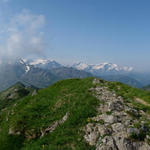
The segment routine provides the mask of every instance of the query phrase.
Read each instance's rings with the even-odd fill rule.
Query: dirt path
[[[150,104],[143,100],[139,98],[136,98],[135,96],[135,101],[137,101],[137,102],[150,107]]]

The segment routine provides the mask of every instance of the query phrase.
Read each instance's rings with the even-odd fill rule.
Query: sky
[[[121,66],[132,66],[138,71],[150,71],[150,8],[150,0],[0,0],[0,58],[5,60],[20,57],[44,57],[56,60],[57,61],[68,64],[82,61],[83,62],[92,64],[96,64],[104,62],[109,62],[118,64]]]

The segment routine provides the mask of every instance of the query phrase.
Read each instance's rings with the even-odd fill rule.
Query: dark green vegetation
[[[13,103],[9,103],[9,105],[3,105],[4,109],[0,113],[0,150],[39,150],[43,149],[48,150],[91,150],[95,148],[90,146],[85,142],[83,137],[84,135],[83,127],[88,123],[88,118],[96,116],[96,108],[101,102],[94,97],[93,97],[89,91],[94,85],[92,84],[93,78],[87,78],[85,79],[71,79],[60,81],[45,89],[39,90],[37,95],[33,96],[31,94],[25,95],[28,93],[23,92],[13,99]],[[110,90],[114,90],[117,94],[121,96],[128,102],[134,104],[135,108],[138,110],[142,109],[146,112],[150,113],[150,107],[138,103],[133,100],[137,97],[142,99],[148,103],[150,103],[150,93],[143,90],[138,89],[134,88],[128,86],[117,82],[113,82],[101,81],[101,85],[108,86]],[[59,120],[61,120],[66,114],[68,112],[68,118],[63,124],[59,124],[53,132],[45,132],[44,136],[42,136],[43,131]],[[4,98],[5,104],[8,104],[8,100]],[[138,139],[138,137],[134,134],[132,138]],[[111,115],[111,112],[107,112],[108,115]],[[105,123],[101,119],[101,124]],[[142,132],[140,135],[146,136]],[[21,83],[19,86],[23,86]]]
[[[30,94],[35,88],[33,87],[26,87],[21,83],[20,82],[16,83],[16,84],[12,86],[8,89],[0,93],[0,110],[6,107],[7,106],[11,105],[12,104],[17,101],[17,100],[26,96]]]
[[[84,149],[93,149],[84,142],[82,128],[86,125],[88,117],[96,116],[96,110],[95,108],[98,104],[98,100],[91,95],[87,90],[92,87],[92,78],[88,79],[72,79],[60,81],[46,89],[40,90],[36,96],[28,96],[16,102],[16,106],[9,105],[5,110],[1,112],[0,117],[0,149],[5,150],[18,150],[39,150],[44,149],[61,150],[65,150],[75,149],[79,150]],[[56,121],[61,119],[68,111],[69,117],[66,122],[59,126],[51,133],[47,133],[44,137],[40,138],[42,133],[40,132],[45,129],[49,126]],[[13,134],[9,135],[10,129]],[[6,119],[8,116],[8,120]]]

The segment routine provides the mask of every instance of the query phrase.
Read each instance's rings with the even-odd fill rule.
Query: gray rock
[[[106,136],[102,139],[102,143],[101,144],[96,146],[96,150],[118,150],[118,148],[114,139],[112,139],[114,138],[110,136]]]
[[[101,137],[105,136],[106,135],[111,135],[112,133],[112,129],[110,127],[102,125],[99,125],[98,128],[98,132],[99,132]]]
[[[37,94],[37,90],[34,90],[32,94],[32,96],[38,95]]]
[[[141,126],[140,129],[139,129],[132,127],[135,124],[139,122],[139,116],[141,115],[145,117],[145,113],[141,113],[132,107],[132,104],[128,104],[124,102],[123,98],[119,96],[117,96],[115,92],[109,91],[109,89],[110,88],[101,86],[101,87],[96,85],[96,84],[101,82],[94,79],[94,83],[96,86],[90,91],[94,91],[94,96],[99,99],[102,103],[97,109],[97,112],[102,112],[96,116],[92,118],[93,122],[94,123],[89,123],[86,127],[85,131],[85,135],[84,137],[87,143],[91,145],[96,146],[96,150],[150,150],[150,146],[145,142],[150,139],[150,138],[147,134],[145,141],[138,141],[132,140],[130,136],[133,134],[140,135],[140,131],[142,131],[146,134],[148,130],[148,129],[145,125],[144,126],[145,122],[141,122]],[[112,113],[106,113],[110,111]],[[100,121],[103,120],[102,124]]]
[[[112,128],[114,132],[120,132],[124,130],[125,129],[123,124],[121,123],[116,123],[112,125]]]
[[[126,111],[133,116],[138,117],[139,117],[139,112],[136,110],[132,108],[128,108]]]
[[[109,104],[109,109],[108,107],[109,111],[121,111],[125,108],[124,107],[122,102],[117,100],[118,101],[110,102],[109,102],[108,106]]]
[[[98,121],[103,120],[105,120],[103,121],[107,124],[112,124],[118,122],[118,118],[116,116],[112,115],[103,114],[101,115],[100,115],[94,118]]]
[[[100,82],[100,80],[96,78],[93,80],[93,84],[99,84]]]
[[[129,128],[127,129],[127,133],[130,137],[131,134],[134,134],[139,135],[140,133],[139,129],[135,128]]]
[[[131,124],[131,120],[126,120],[124,124],[126,126],[132,125]]]
[[[116,116],[111,115],[107,115],[107,116],[108,117],[104,118],[104,122],[111,124],[116,123],[118,121]]]

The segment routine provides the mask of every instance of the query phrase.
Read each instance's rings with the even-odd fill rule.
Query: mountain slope
[[[55,82],[61,79],[59,76],[56,76],[48,70],[42,69],[40,68],[30,67],[30,69],[27,73],[23,74],[19,80],[25,84],[30,85],[34,85],[35,87],[42,88],[46,87]]]
[[[20,59],[15,61],[0,64],[0,90],[2,90],[6,89],[17,82],[19,82],[20,81],[26,85],[32,85],[39,88],[43,88],[48,86],[56,81],[68,78],[82,78],[92,76],[91,74],[84,71],[80,71],[76,69],[65,67],[54,61],[44,60],[30,61]]]
[[[91,80],[87,79],[82,80],[78,79],[69,80],[57,82],[57,83],[46,89],[39,91],[38,95],[33,97],[31,96],[24,98],[24,100],[18,102],[15,107],[10,107],[5,111],[1,113],[1,117],[0,128],[3,130],[0,130],[0,145],[2,145],[0,149],[6,150],[13,149],[27,149],[31,150],[32,149],[39,150],[45,147],[45,149],[68,149],[71,145],[77,149],[92,149],[84,142],[84,138],[82,137],[83,133],[78,131],[78,129],[86,124],[87,118],[95,115],[96,113],[95,107],[99,102],[92,96],[89,94],[88,90],[92,83]],[[54,126],[56,121],[62,119],[68,112],[68,117],[67,121],[57,127],[55,131],[51,133],[46,129],[50,128],[50,129]],[[7,115],[9,119],[6,123],[5,118]],[[13,112],[13,116],[11,113],[8,115],[8,111]],[[87,111],[89,107],[91,110]]]
[[[51,69],[51,71],[54,75],[58,76],[62,79],[77,78],[81,78],[90,77],[94,76],[92,74],[81,70],[73,69],[75,68],[63,67],[59,67],[61,68],[57,68]]]
[[[32,92],[33,92],[35,88],[31,87],[25,87],[21,82],[17,82],[17,83],[6,90],[1,92],[0,93],[0,110],[3,109],[8,106],[15,102],[15,101],[28,95]]]
[[[0,67],[0,90],[2,90],[7,88],[19,81],[18,79],[25,73],[25,70],[26,66],[24,64],[20,63],[3,63],[5,64],[1,64]]]
[[[131,87],[117,82],[109,82],[99,79],[88,78],[84,79],[72,79],[60,81],[45,89],[40,90],[37,95],[33,96],[30,95],[24,98],[20,101],[16,101],[15,105],[10,105],[4,110],[0,112],[0,149],[5,150],[13,149],[17,150],[39,150],[43,149],[50,150],[75,150],[91,150],[98,149],[96,150],[108,149],[131,150],[129,149],[143,150],[141,149],[149,150],[150,148],[148,144],[150,131],[149,124],[150,120],[148,118],[150,111],[150,107],[140,103],[136,99],[141,99],[150,105],[150,96],[149,92]],[[121,136],[117,134],[121,132]]]
[[[103,80],[111,81],[115,81],[123,83],[129,85],[133,87],[142,88],[143,85],[138,81],[128,76],[122,75],[104,75],[106,76],[101,76],[101,78],[105,79]]]
[[[150,91],[150,85],[148,85],[143,88],[143,89],[149,91]]]
[[[143,85],[137,80],[129,76],[131,75],[128,74],[131,74],[133,70],[133,68],[131,67],[121,67],[116,64],[108,63],[103,63],[95,65],[91,65],[83,63],[79,63],[71,65],[71,69],[70,67],[66,67],[53,60],[45,59],[36,59],[38,60],[33,60],[27,61],[25,62],[29,65],[34,65],[32,66],[44,69],[43,68],[50,71],[57,76],[61,77],[62,79],[73,78],[82,78],[92,76],[99,76],[106,80],[111,81],[118,81],[132,86],[135,87],[141,88]]]

